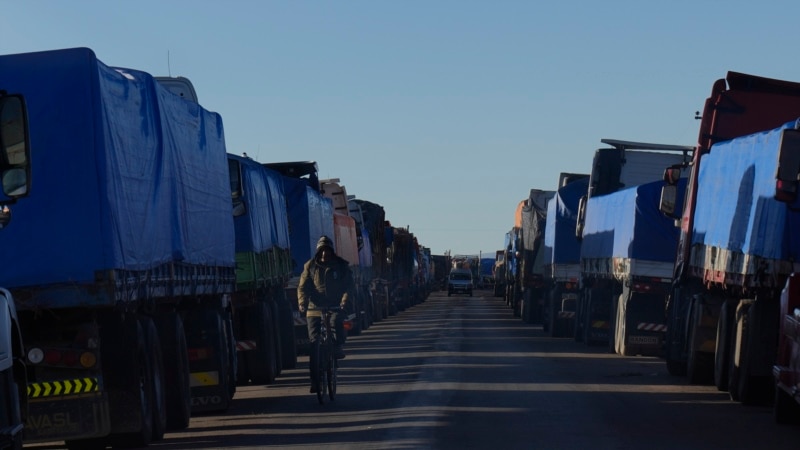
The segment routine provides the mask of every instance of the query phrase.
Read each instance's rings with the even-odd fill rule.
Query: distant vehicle
[[[452,269],[448,277],[448,296],[450,296],[454,293],[465,293],[472,297],[473,291],[473,285],[472,274],[469,269]]]

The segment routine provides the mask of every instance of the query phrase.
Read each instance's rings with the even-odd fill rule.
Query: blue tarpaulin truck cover
[[[99,270],[145,271],[167,263],[233,268],[234,262],[234,232],[222,117],[163,89],[149,74],[135,70],[110,68],[99,61],[90,49],[80,48],[35,53],[0,56],[0,78],[4,89],[25,95],[28,106],[33,183],[29,198],[13,206],[14,220],[0,235],[0,243],[6,263],[0,275],[0,284],[10,287],[36,286],[51,283],[92,284]]]
[[[611,258],[621,258],[665,262],[674,261],[679,230],[672,219],[667,217],[659,211],[659,205],[661,190],[664,185],[664,181],[657,181],[625,189],[610,194],[589,198],[586,209],[586,217],[581,248],[581,258],[586,259]],[[678,186],[678,197],[682,199],[685,186],[685,179],[681,179]]]
[[[796,261],[800,258],[800,215],[797,208],[798,204],[788,205],[774,199],[776,170],[782,129],[796,127],[798,122],[792,121],[778,128],[715,144],[709,154],[703,155],[698,176],[698,188],[692,247],[712,247],[726,250],[734,254],[743,254],[771,260]],[[693,257],[693,264],[702,263]]]
[[[302,273],[303,265],[313,256],[317,242],[323,234],[333,239],[333,206],[330,200],[324,197],[309,186],[305,179],[283,176],[285,194],[287,201],[287,212],[289,217],[291,254],[294,261],[294,274],[298,276]]]
[[[289,249],[290,245],[287,209],[283,178],[281,174],[250,159],[234,155],[228,155],[229,159],[239,162],[241,169],[241,181],[246,213],[234,219],[236,235],[236,252],[263,252],[273,248]]]
[[[580,198],[588,192],[588,178],[581,178],[558,189],[553,199],[548,202],[544,240],[545,250],[545,265],[572,264],[580,264],[581,243],[576,237],[575,232]]]

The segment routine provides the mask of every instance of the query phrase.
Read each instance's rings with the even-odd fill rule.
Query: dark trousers
[[[310,372],[313,381],[314,372],[311,369],[317,364],[316,357],[315,344],[319,341],[321,317],[307,317],[307,324],[309,340],[309,355],[310,353],[309,366]],[[346,316],[346,312],[335,312],[331,314],[331,319],[334,325],[334,340],[336,345],[343,345],[345,341],[346,337],[343,324]]]

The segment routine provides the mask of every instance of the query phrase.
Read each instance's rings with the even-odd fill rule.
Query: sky
[[[124,2],[103,0],[0,0],[0,55],[88,46],[105,65],[141,70],[154,75],[185,76],[192,81],[202,106],[222,115],[228,153],[246,154],[260,162],[318,161],[321,178],[338,178],[350,195],[382,205],[392,225],[406,227],[435,254],[494,256],[513,226],[516,206],[532,189],[555,190],[560,172],[589,173],[594,152],[603,138],[694,146],[699,125],[694,112],[701,110],[714,82],[731,71],[800,82],[800,60],[797,56],[799,1],[621,0],[593,1],[439,0],[239,1],[169,0]]]

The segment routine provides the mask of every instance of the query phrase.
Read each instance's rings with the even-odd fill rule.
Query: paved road
[[[740,406],[711,386],[688,386],[683,379],[668,376],[663,361],[657,358],[623,357],[609,354],[603,349],[545,336],[540,327],[522,323],[512,315],[500,299],[478,293],[473,297],[449,297],[436,292],[425,302],[377,324],[347,342],[348,357],[341,363],[339,395],[335,402],[319,405],[314,395],[308,393],[307,358],[301,357],[298,369],[285,372],[274,385],[239,387],[233,407],[224,415],[194,417],[189,430],[168,434],[165,440],[151,446],[160,449],[243,448],[406,449],[746,449],[796,450],[800,441],[800,428],[774,425],[770,408]]]

